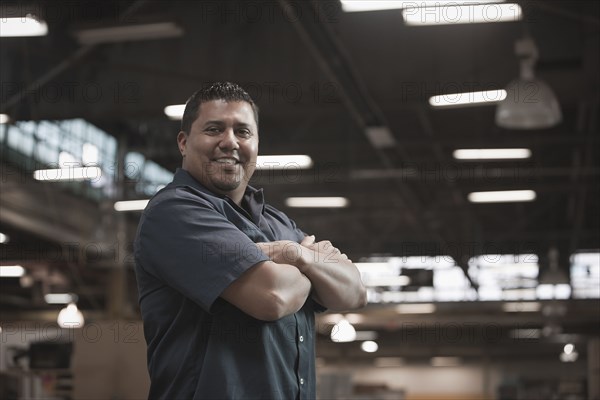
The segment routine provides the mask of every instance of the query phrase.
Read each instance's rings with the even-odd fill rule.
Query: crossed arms
[[[354,264],[328,241],[315,242],[314,236],[307,236],[299,244],[292,241],[280,241],[257,244],[262,251],[270,257],[269,261],[260,262],[245,272],[222,292],[221,297],[251,316],[260,320],[273,321],[298,311],[303,305],[309,296],[328,309],[340,311],[362,307],[366,304],[366,292],[361,280],[359,272]]]

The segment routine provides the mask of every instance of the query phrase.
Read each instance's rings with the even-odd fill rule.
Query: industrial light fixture
[[[82,328],[84,324],[84,319],[83,315],[74,302],[70,302],[65,308],[61,309],[58,315],[57,320],[58,325],[62,328]]]
[[[10,120],[10,118],[8,114],[2,113],[0,115],[0,124],[5,124],[9,122]]]
[[[45,21],[42,20],[31,14],[27,14],[26,16],[22,17],[0,18],[0,37],[22,37],[45,36],[48,32],[48,27]]]
[[[265,155],[257,157],[257,170],[268,170],[307,169],[313,167],[313,161],[310,156],[306,155]]]
[[[379,347],[377,343],[377,342],[368,340],[370,341],[365,341],[361,343],[361,350],[368,353],[373,353],[377,351]]]
[[[47,304],[68,304],[73,303],[77,301],[77,296],[70,293],[49,293],[44,295],[44,300],[45,300]]]
[[[396,306],[396,312],[399,314],[428,314],[436,312],[436,306],[432,303],[417,303],[415,304],[401,304]]]
[[[548,268],[542,272],[536,290],[536,294],[538,298],[543,300],[560,299],[568,299],[571,294],[571,286],[568,276],[560,269],[559,260],[559,252],[555,247],[551,247],[548,252]]]
[[[503,312],[537,312],[541,310],[541,304],[538,302],[507,302],[502,305]]]
[[[475,203],[490,203],[513,202],[526,202],[535,200],[536,196],[536,192],[532,190],[509,190],[505,191],[491,191],[475,192],[469,193],[468,198],[469,201]]]
[[[342,319],[334,325],[330,334],[330,337],[333,342],[353,342],[356,338],[356,331],[354,327],[350,323],[347,319]]]
[[[5,234],[0,232],[0,244],[8,243],[10,239],[8,235]]]
[[[496,4],[479,4],[480,2],[465,4],[459,4],[464,2],[459,2],[450,3],[443,5],[428,5],[426,4],[422,7],[407,7],[402,12],[403,19],[408,26],[416,26],[445,25],[477,23],[509,22],[522,20],[522,11],[520,6],[516,3]]]
[[[521,329],[513,329],[509,331],[509,336],[514,339],[538,339],[540,338],[542,334],[542,330],[541,329],[533,328],[523,328]]]
[[[349,200],[344,197],[290,197],[285,200],[286,207],[297,208],[343,208],[349,206]]]
[[[526,148],[497,148],[493,149],[458,149],[453,152],[453,157],[458,160],[492,160],[515,159],[526,159],[531,157],[531,150]]]
[[[167,117],[172,120],[181,120],[183,116],[185,109],[186,104],[177,104],[173,105],[169,105],[164,108],[164,112]]]
[[[397,145],[396,141],[390,129],[386,126],[370,126],[365,128],[365,133],[369,141],[375,148],[379,149],[392,148]]]
[[[404,275],[394,276],[386,276],[380,277],[374,276],[366,275],[363,279],[365,286],[370,287],[376,287],[401,286],[405,286],[409,285],[411,281],[409,277]]]
[[[378,335],[377,331],[356,331],[356,336],[355,340],[366,341],[373,341],[377,339]]]
[[[397,367],[405,365],[405,361],[403,358],[397,357],[378,357],[374,359],[374,365],[377,367]]]
[[[540,129],[552,127],[562,121],[562,115],[558,101],[552,89],[544,82],[534,77],[534,67],[538,57],[538,50],[532,38],[526,37],[517,41],[515,45],[515,52],[520,61],[520,77],[510,82],[506,89],[507,96],[497,107],[495,119],[497,125],[507,129]]]
[[[567,343],[563,348],[563,352],[561,353],[559,358],[563,362],[575,362],[578,358],[578,353],[575,348],[574,344],[570,343]]]
[[[494,104],[504,100],[507,94],[505,90],[501,89],[499,90],[492,90],[446,94],[438,95],[430,97],[429,104],[433,107],[437,107],[454,108],[485,104],[485,103]]]
[[[458,357],[432,357],[431,360],[431,365],[434,367],[450,367],[457,366],[461,364],[461,359]]]
[[[144,200],[134,200],[122,201],[118,201],[114,203],[114,209],[121,212],[128,211],[140,211],[145,209],[149,201],[148,198]]]
[[[100,179],[102,172],[101,168],[97,167],[76,167],[72,168],[63,168],[55,169],[35,170],[33,176],[35,180],[56,182],[57,181],[73,181],[96,180]]]
[[[183,35],[183,29],[174,22],[168,21],[161,21],[157,22],[151,22],[135,24],[98,27],[76,30],[75,35],[79,43],[83,45],[91,45],[103,43],[160,39],[178,37]]]
[[[24,275],[25,273],[25,269],[20,265],[2,265],[4,266],[0,266],[0,277],[3,278],[7,278],[20,277]]]

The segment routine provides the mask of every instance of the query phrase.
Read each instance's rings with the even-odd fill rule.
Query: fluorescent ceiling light
[[[181,120],[183,116],[186,104],[177,104],[175,105],[169,105],[164,108],[164,112],[169,119],[176,120]]]
[[[475,4],[457,5],[456,3],[442,6],[431,6],[406,8],[401,12],[406,25],[413,26],[445,25],[454,24],[505,22],[518,21],[522,19],[522,11],[520,6],[514,3],[496,4]]]
[[[354,263],[361,272],[366,271],[368,273],[369,269],[374,270],[382,270],[385,272],[392,270],[393,270],[391,265],[387,262],[358,262]]]
[[[41,181],[72,181],[95,180],[99,179],[101,177],[102,171],[99,167],[77,167],[75,168],[68,168],[54,169],[38,170],[34,171],[34,179]]]
[[[457,366],[461,364],[461,359],[458,357],[434,357],[432,358],[431,359],[431,365],[434,367],[448,367]]]
[[[429,100],[429,104],[433,107],[444,107],[448,108],[455,107],[463,107],[472,105],[485,104],[485,103],[492,104],[498,103],[506,98],[507,92],[503,89],[498,90],[493,90],[459,93],[447,94],[432,96]]]
[[[25,274],[25,270],[22,266],[18,265],[8,265],[6,266],[0,266],[0,277],[4,278],[9,277],[20,277],[24,275]]]
[[[365,133],[368,139],[373,146],[378,149],[389,148],[395,147],[397,143],[392,133],[388,127],[384,126],[370,126],[365,129]]]
[[[343,318],[347,319],[351,324],[360,324],[364,322],[365,318],[363,314],[355,313],[347,313],[349,314],[345,314],[345,316]]]
[[[377,277],[365,275],[363,279],[365,286],[369,287],[390,286],[405,286],[410,284],[410,278],[402,275],[398,276],[381,277]]]
[[[538,312],[541,308],[541,304],[538,302],[507,302],[502,305],[503,311],[508,312]]]
[[[129,201],[118,201],[114,203],[114,209],[117,211],[139,211],[144,210],[150,200],[131,200]]]
[[[76,300],[72,294],[68,293],[51,293],[44,295],[44,298],[47,304],[68,304]]]
[[[377,339],[378,335],[377,331],[356,331],[356,338],[354,338],[358,341],[364,341],[373,340]]]
[[[378,357],[374,359],[374,365],[378,367],[394,367],[403,366],[405,363],[403,358],[397,357]]]
[[[478,203],[486,203],[509,202],[524,202],[536,200],[536,192],[532,190],[512,190],[510,191],[495,191],[473,192],[468,195],[469,202]]]
[[[104,27],[98,28],[82,29],[76,32],[75,35],[80,44],[87,45],[103,43],[144,40],[178,37],[183,34],[183,29],[174,22],[156,22],[149,23]]]
[[[426,6],[430,7],[435,6],[440,6],[448,4],[455,4],[453,5],[480,3],[498,2],[504,0],[464,0],[460,1],[444,0],[430,0],[412,1],[390,0],[341,0],[342,10],[346,12],[359,12],[385,10],[408,8],[418,6]]]
[[[285,200],[286,206],[294,208],[341,208],[349,206],[349,199],[342,197],[290,197]]]
[[[5,234],[0,232],[0,244],[7,243],[9,242],[9,238],[8,235]]]
[[[0,124],[4,124],[8,123],[10,119],[8,115],[3,113],[1,114],[0,115]]]
[[[257,157],[257,169],[262,170],[303,169],[307,169],[313,167],[313,162],[310,156],[306,155],[264,155]]]
[[[435,305],[431,303],[420,303],[416,304],[401,304],[396,306],[396,312],[399,314],[425,314],[434,313],[436,309]]]
[[[404,5],[404,1],[386,0],[373,0],[369,1],[353,0],[341,0],[342,10],[346,12],[356,12],[373,11],[380,10],[401,9]]]
[[[526,148],[498,148],[496,149],[458,149],[453,152],[453,158],[460,160],[488,160],[511,159],[526,159],[531,157],[531,150]]]
[[[24,17],[8,18],[0,18],[0,37],[23,37],[42,36],[47,35],[48,31],[47,24],[43,21],[37,19],[30,15]]]
[[[509,335],[511,338],[518,339],[537,339],[541,337],[541,329],[530,329],[524,328],[526,329],[514,329],[509,331]]]

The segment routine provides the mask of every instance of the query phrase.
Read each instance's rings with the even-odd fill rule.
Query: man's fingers
[[[305,236],[302,240],[300,244],[306,247],[308,247],[314,244],[315,242],[315,236],[313,235],[308,235],[310,236]]]

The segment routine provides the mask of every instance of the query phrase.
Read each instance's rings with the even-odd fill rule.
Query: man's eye
[[[245,129],[240,129],[242,130],[238,130],[238,135],[242,136],[243,137],[248,137],[252,135],[252,134],[249,130]]]
[[[221,130],[217,127],[210,127],[204,130],[210,134],[218,134],[220,131]]]

